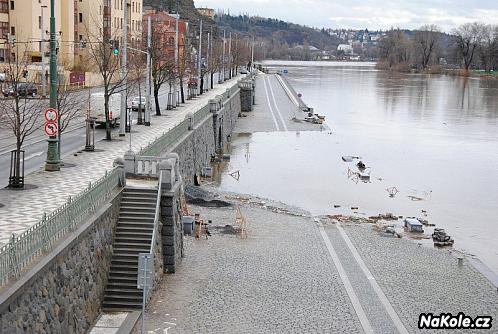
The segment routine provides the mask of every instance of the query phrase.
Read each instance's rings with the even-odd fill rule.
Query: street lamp
[[[50,0],[50,9],[51,13],[50,20],[50,108],[57,109],[57,62],[55,28],[55,0]],[[59,142],[58,141],[57,136],[49,136],[48,142],[47,157],[45,167],[45,171],[60,171],[60,159],[58,149]]]

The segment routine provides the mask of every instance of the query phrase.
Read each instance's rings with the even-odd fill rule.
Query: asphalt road
[[[63,134],[61,148],[61,156],[62,160],[69,155],[75,153],[80,150],[84,149],[86,137],[85,114],[87,108],[88,98],[88,89],[72,93],[71,99],[77,99],[81,101],[81,115],[73,120]],[[41,127],[44,121],[41,115],[37,121],[40,127],[36,132],[26,139],[22,149],[25,151],[25,175],[26,175],[44,166],[46,158],[47,144],[47,137],[44,133]],[[10,172],[11,150],[15,149],[15,138],[11,130],[3,128],[0,131],[0,188],[7,186]],[[163,114],[174,112],[165,110],[166,109],[169,86],[168,84],[164,84],[159,93],[159,100]],[[95,145],[98,149],[98,142],[105,139],[105,128],[101,127],[96,127],[95,132]],[[136,87],[129,95],[128,102],[131,103],[132,98],[139,95]],[[102,92],[103,88],[93,88],[90,93]],[[115,137],[119,131],[119,126],[111,131]],[[48,105],[48,100],[43,100],[40,105],[43,109],[43,104]],[[152,102],[152,112],[155,113],[155,107],[153,99]],[[40,103],[40,100],[34,100],[30,103]],[[137,118],[136,111],[133,115],[133,120]],[[142,85],[142,90],[145,86],[146,85]]]

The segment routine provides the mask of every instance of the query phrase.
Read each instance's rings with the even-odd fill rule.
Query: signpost
[[[45,112],[45,118],[46,122],[56,122],[58,119],[58,113],[55,109],[51,108],[48,108]]]
[[[149,290],[152,286],[153,280],[153,274],[152,270],[153,264],[153,254],[149,253],[140,253],[138,260],[138,267],[137,288],[143,290],[142,312],[142,316],[141,333],[144,334],[144,327],[145,309],[146,301]]]
[[[58,126],[56,122],[46,122],[44,128],[45,133],[50,137],[54,137],[57,136],[58,132]]]
[[[56,109],[52,108],[48,108],[44,113],[45,120],[44,129],[45,133],[50,137],[56,137],[58,134],[58,122],[59,115]]]

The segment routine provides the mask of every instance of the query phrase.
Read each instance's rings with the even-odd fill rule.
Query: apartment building
[[[42,60],[42,53],[47,54],[49,50],[50,6],[50,0],[0,0],[0,60],[15,59],[19,57],[31,63],[40,63]],[[74,22],[74,4],[73,0],[67,1],[56,1],[55,6],[57,51],[58,51],[59,62],[69,67],[73,64],[75,47],[73,42],[75,25]]]
[[[78,0],[75,6],[75,19],[77,23],[75,40],[79,42],[78,50],[76,50],[78,62],[85,62],[86,56],[88,56],[88,50],[84,50],[88,47],[88,43],[106,43],[110,40],[119,40],[121,46],[123,41],[123,29],[125,8],[128,7],[128,37],[129,45],[133,47],[137,45],[141,39],[142,31],[142,9],[143,4],[142,0]]]
[[[151,17],[151,21],[153,28],[154,39],[158,39],[158,45],[161,45],[163,53],[165,57],[162,61],[169,60],[174,60],[176,31],[176,18],[168,13],[159,11],[151,11],[143,16],[143,29],[146,33],[148,17]],[[179,19],[178,31],[179,29],[178,42],[178,55],[179,59],[183,59],[185,52],[185,42],[187,25],[185,21]]]

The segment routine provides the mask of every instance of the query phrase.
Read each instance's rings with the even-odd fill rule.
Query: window
[[[15,36],[15,28],[13,25],[11,28],[11,33],[10,31],[11,35]]]
[[[14,1],[10,1],[10,9],[13,10],[15,9],[15,5]]]
[[[83,14],[81,13],[79,13],[79,23],[82,23],[83,21]]]
[[[4,0],[5,1],[0,1],[0,13],[7,13],[8,15],[9,11],[9,2]]]
[[[123,26],[123,18],[121,18],[120,21],[120,27],[122,30]]]
[[[38,16],[38,24],[40,30],[42,27],[42,20],[41,16]]]
[[[8,33],[9,35],[9,26],[8,22],[0,22],[0,38],[8,39],[7,38]]]
[[[0,49],[0,62],[4,62],[5,60],[5,51],[4,49]]]

